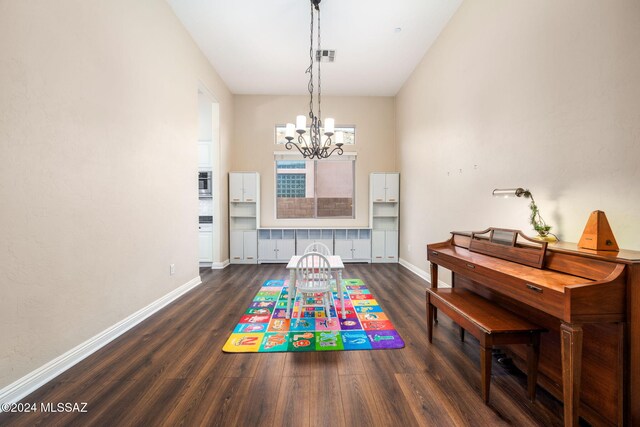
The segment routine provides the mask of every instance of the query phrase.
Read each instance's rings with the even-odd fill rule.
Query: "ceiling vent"
[[[333,62],[335,61],[335,57],[336,51],[334,50],[316,50],[316,61],[323,62]]]

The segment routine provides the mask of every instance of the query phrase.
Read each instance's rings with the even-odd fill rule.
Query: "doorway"
[[[198,147],[199,215],[199,267],[223,268],[223,264],[220,259],[220,241],[221,215],[220,198],[221,193],[219,159],[220,145],[219,139],[220,115],[219,104],[214,96],[204,85],[200,84],[198,88],[198,138],[197,143]],[[208,179],[210,192],[202,192],[200,183]]]

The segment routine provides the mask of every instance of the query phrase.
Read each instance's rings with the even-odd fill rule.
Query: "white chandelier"
[[[288,123],[286,127],[285,137],[287,141],[285,147],[289,150],[295,147],[307,159],[325,159],[335,152],[339,155],[343,155],[343,148],[342,133],[337,133],[335,143],[332,139],[335,131],[335,123],[333,118],[328,118],[323,122],[321,118],[321,87],[320,58],[317,58],[317,82],[318,92],[317,96],[318,114],[314,114],[314,78],[313,74],[314,58],[313,44],[314,38],[314,26],[315,10],[318,16],[317,23],[317,52],[321,52],[320,15],[319,5],[322,0],[310,0],[311,10],[310,43],[309,55],[310,59],[310,64],[306,71],[309,75],[308,91],[310,95],[309,110],[308,116],[312,119],[309,128],[309,135],[305,137],[306,129],[306,115],[297,115],[296,124]],[[293,142],[295,133],[298,133],[297,142]]]

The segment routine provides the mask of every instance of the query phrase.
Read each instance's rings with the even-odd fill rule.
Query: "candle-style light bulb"
[[[289,139],[289,138],[293,139],[295,131],[295,125],[292,123],[287,123],[286,125],[285,138]]]
[[[296,119],[296,131],[304,133],[306,130],[306,116],[302,115],[298,115]]]
[[[327,118],[324,123],[324,131],[325,135],[332,136],[335,130],[335,122],[333,118]]]

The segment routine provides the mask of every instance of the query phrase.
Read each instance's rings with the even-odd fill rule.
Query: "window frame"
[[[353,152],[346,153],[342,156],[328,160],[320,160],[316,159],[312,160],[305,159],[301,155],[288,152],[274,152],[274,218],[277,220],[306,220],[349,219],[356,219],[356,165],[357,153]],[[313,161],[313,167],[314,187],[313,185],[314,212],[314,216],[310,217],[292,218],[282,218],[278,216],[278,161]],[[321,161],[338,161],[351,162],[352,192],[352,211],[351,216],[318,216],[318,212],[317,179],[318,175],[317,162]],[[291,169],[294,170],[301,170],[299,169]]]

